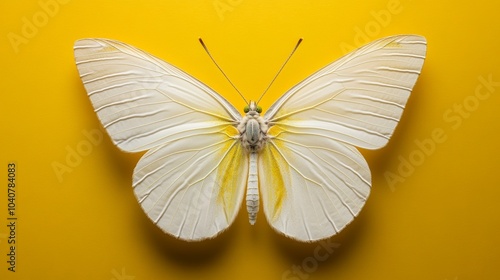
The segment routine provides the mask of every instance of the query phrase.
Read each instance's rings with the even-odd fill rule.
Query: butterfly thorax
[[[246,114],[241,121],[237,128],[240,134],[240,138],[242,142],[244,148],[249,152],[258,152],[262,149],[266,135],[268,130],[268,126],[265,120],[260,116],[261,108],[253,101],[251,101],[248,107],[247,105],[244,110]]]

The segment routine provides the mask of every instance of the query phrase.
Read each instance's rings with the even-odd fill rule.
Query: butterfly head
[[[262,112],[262,108],[255,103],[255,101],[250,101],[249,105],[245,106],[244,108],[244,112],[248,115],[253,116],[257,116]]]

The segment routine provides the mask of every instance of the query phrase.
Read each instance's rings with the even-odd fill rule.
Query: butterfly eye
[[[248,113],[250,109],[249,106],[245,106],[244,108],[244,112],[247,113]]]
[[[258,105],[256,109],[257,113],[261,114],[260,113],[262,112],[262,108],[259,106]]]

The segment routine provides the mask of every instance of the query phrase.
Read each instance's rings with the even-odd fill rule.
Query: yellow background
[[[37,1],[0,1],[0,51],[1,75],[0,114],[0,279],[353,279],[500,279],[500,197],[499,174],[500,38],[499,6],[490,1],[429,1],[407,0],[347,1],[296,1],[238,0],[172,1],[168,0],[114,1],[41,0]],[[402,120],[388,146],[378,151],[363,151],[371,168],[373,180],[372,194],[359,217],[340,234],[325,243],[302,244],[279,235],[270,228],[260,212],[256,226],[250,226],[244,210],[230,229],[213,240],[199,243],[186,243],[167,236],[149,222],[136,201],[131,188],[132,171],[140,155],[121,153],[110,141],[95,115],[76,71],[72,48],[75,40],[86,37],[106,37],[132,44],[176,65],[214,88],[240,109],[244,103],[218,71],[197,41],[201,36],[221,66],[247,98],[256,99],[265,88],[299,38],[305,38],[303,43],[261,103],[264,110],[287,89],[352,48],[381,37],[407,33],[424,35],[428,41],[427,59]],[[7,165],[10,161],[17,164],[17,260],[15,273],[8,272]]]

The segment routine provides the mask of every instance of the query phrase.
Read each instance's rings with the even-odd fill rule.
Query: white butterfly
[[[266,218],[275,230],[287,236],[302,241],[313,241],[329,237],[339,232],[358,215],[370,192],[371,177],[368,165],[355,146],[367,149],[377,149],[383,147],[392,135],[423,65],[426,51],[426,39],[420,36],[404,35],[379,39],[347,55],[319,70],[289,90],[261,116],[261,108],[254,102],[249,103],[243,116],[224,98],[204,84],[181,70],[147,53],[120,42],[104,39],[84,39],[76,42],[74,48],[77,67],[96,113],[115,144],[121,149],[128,152],[147,151],[134,169],[133,188],[139,202],[151,220],[164,231],[183,240],[200,240],[216,236],[233,222],[241,205],[245,192],[250,223],[255,223],[259,205],[259,189]]]

